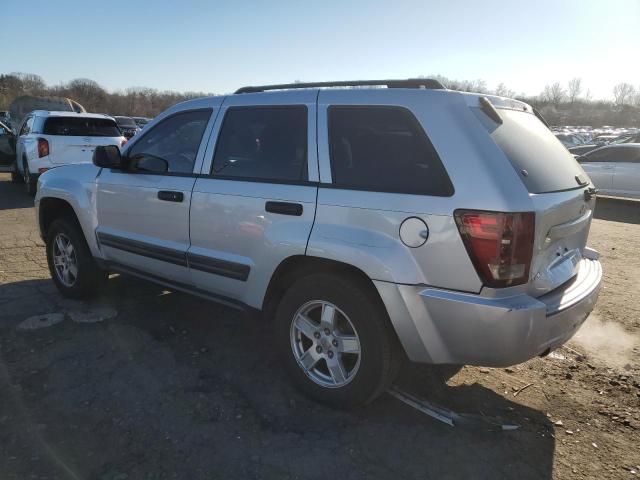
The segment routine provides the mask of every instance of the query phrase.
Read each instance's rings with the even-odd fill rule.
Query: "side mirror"
[[[122,169],[123,167],[122,158],[119,147],[112,145],[105,146],[97,146],[93,154],[93,164],[101,168]]]

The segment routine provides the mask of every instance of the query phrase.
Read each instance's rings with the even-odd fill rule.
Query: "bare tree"
[[[556,108],[561,103],[562,103],[566,96],[566,91],[562,87],[559,82],[556,82],[551,85],[547,84],[544,88],[542,95],[543,100],[554,105]]]
[[[623,82],[614,86],[613,90],[615,105],[622,106],[631,102],[635,94],[635,89],[632,84],[627,83]]]
[[[36,74],[17,72],[15,72],[10,74],[21,81],[23,90],[26,94],[37,95],[42,94],[46,88],[46,85],[42,77]]]
[[[568,84],[568,93],[569,101],[572,105],[577,100],[582,92],[582,79],[577,77],[570,80]]]
[[[501,83],[500,82],[496,88],[495,93],[495,94],[499,96],[512,98],[516,96],[516,95],[515,91],[510,89],[502,82]]]

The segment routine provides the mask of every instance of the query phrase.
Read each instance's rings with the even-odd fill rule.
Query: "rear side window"
[[[333,185],[340,187],[373,191],[439,196],[452,196],[454,191],[453,186],[436,151],[418,122],[411,112],[402,107],[352,106],[330,106],[328,112],[329,142]]]
[[[475,114],[488,130],[493,140],[504,153],[530,193],[545,193],[572,189],[582,187],[575,178],[585,173],[570,152],[563,146],[549,129],[534,115],[526,112],[506,109],[499,109],[499,114],[504,122],[500,125],[492,121],[478,108],[472,108]]]
[[[213,176],[280,181],[304,181],[308,179],[307,160],[307,107],[301,106],[262,107],[236,107],[227,109],[217,142],[212,169]]]
[[[120,137],[121,133],[114,120],[106,118],[67,117],[50,117],[45,120],[43,133],[48,135],[71,136]]]

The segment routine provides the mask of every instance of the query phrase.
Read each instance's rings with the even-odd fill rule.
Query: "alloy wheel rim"
[[[53,261],[56,274],[60,282],[67,287],[71,287],[76,283],[78,272],[78,264],[75,250],[69,237],[62,233],[60,233],[55,236],[53,244]]]
[[[320,300],[313,300],[300,307],[291,320],[290,338],[292,351],[299,366],[308,377],[316,384],[328,388],[342,388],[354,379],[360,366],[361,356],[361,344],[356,330],[348,316],[331,302]]]

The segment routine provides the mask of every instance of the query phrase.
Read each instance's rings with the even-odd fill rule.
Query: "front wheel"
[[[73,218],[66,217],[54,220],[48,230],[46,237],[46,248],[48,265],[53,281],[60,292],[66,297],[78,299],[88,297],[96,293],[107,276],[105,272],[98,267],[91,253],[78,224]]]
[[[339,408],[353,408],[370,402],[379,396],[391,384],[397,372],[400,358],[397,340],[391,328],[384,308],[371,289],[362,282],[347,275],[314,274],[297,280],[283,296],[276,313],[276,331],[279,348],[284,364],[295,384],[308,396],[317,401]]]

